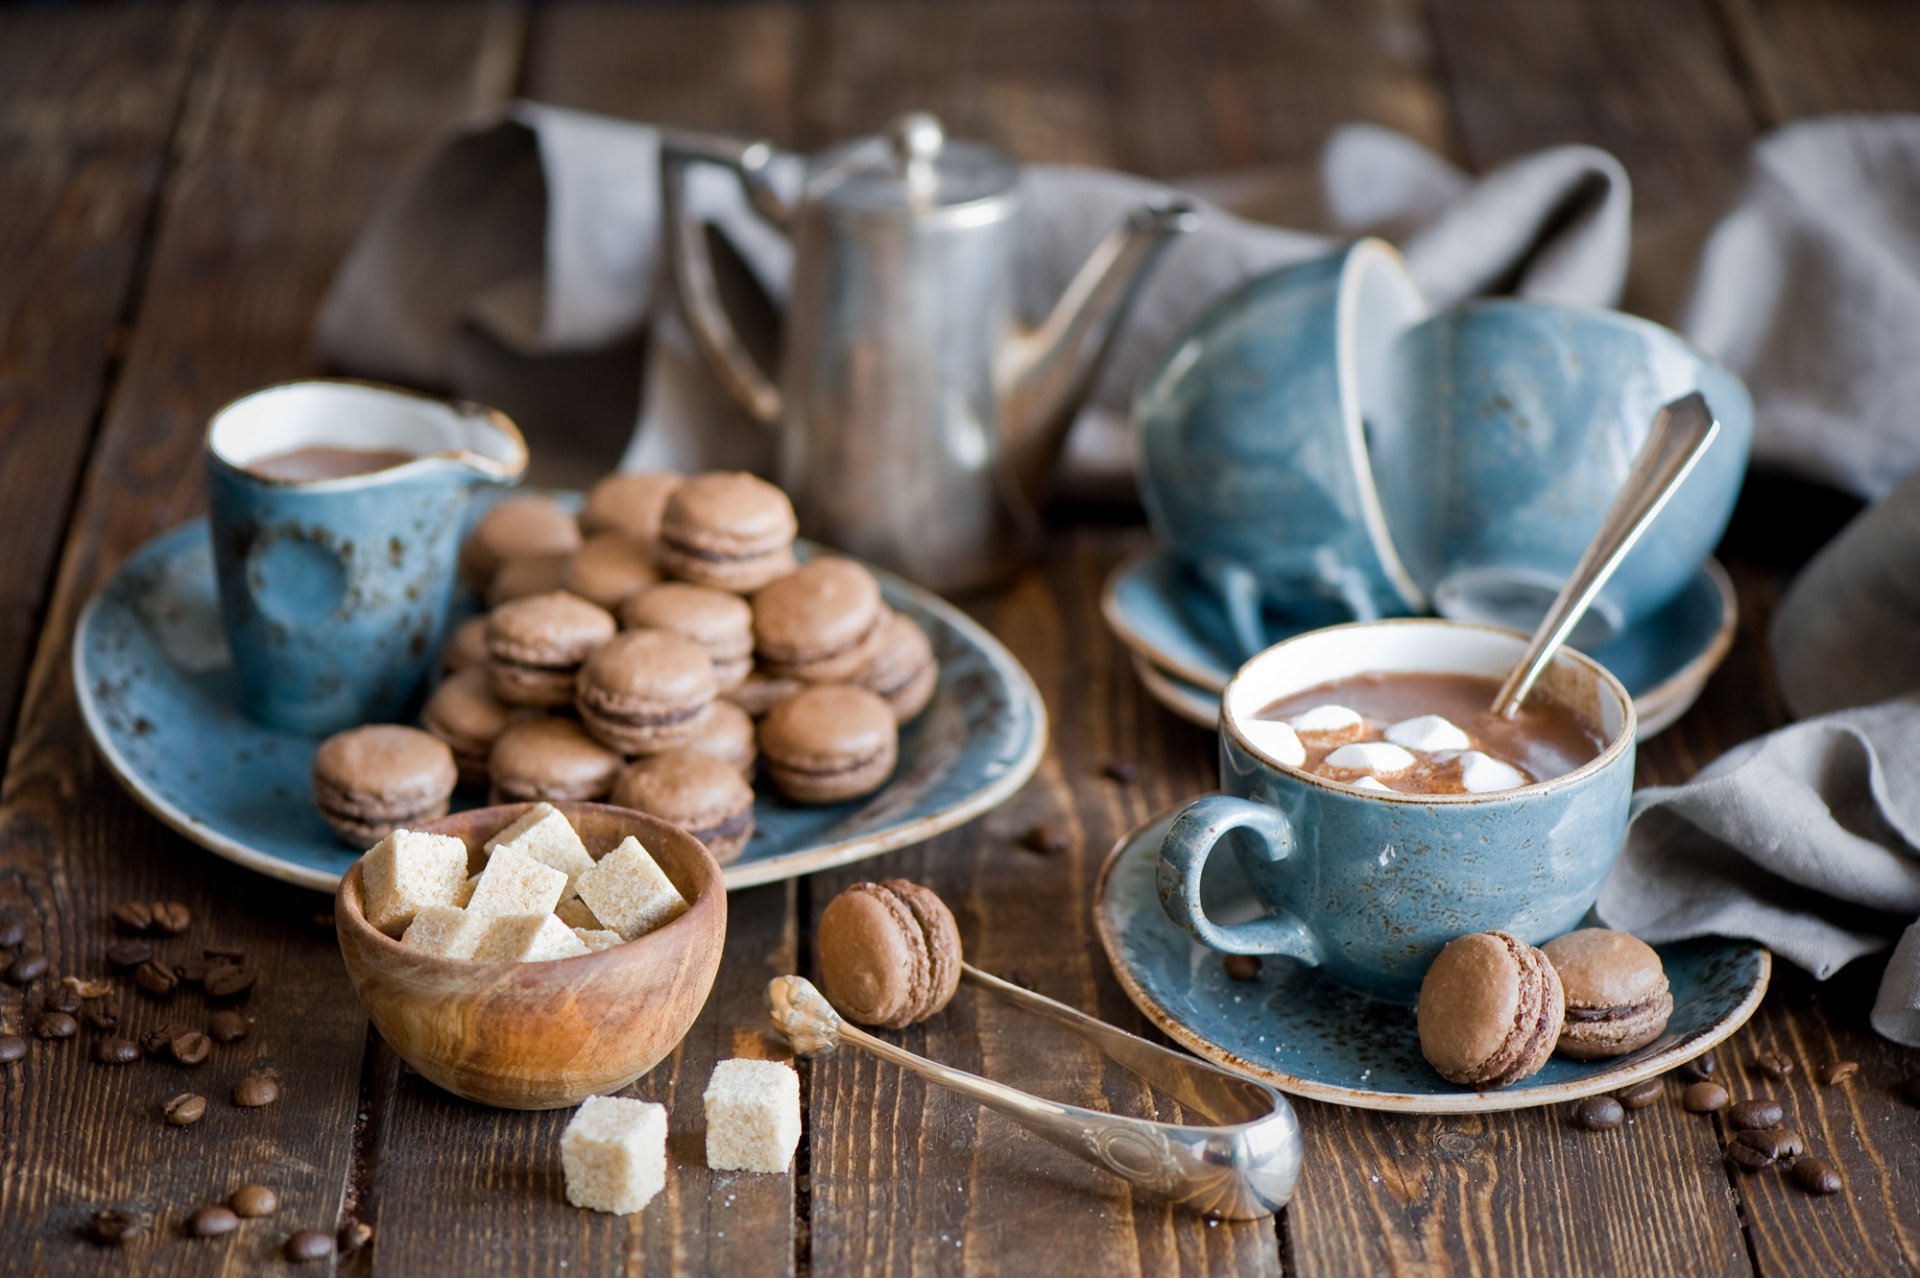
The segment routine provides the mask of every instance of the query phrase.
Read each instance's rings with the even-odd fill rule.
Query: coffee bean
[[[153,945],[147,941],[129,939],[112,942],[105,947],[104,955],[108,964],[117,970],[128,971],[136,969],[153,958]]]
[[[298,1231],[288,1238],[283,1248],[283,1254],[290,1262],[303,1263],[326,1259],[334,1254],[334,1240],[322,1231],[309,1229]]]
[[[1029,828],[1022,840],[1022,845],[1028,850],[1043,856],[1057,855],[1068,851],[1071,846],[1071,836],[1064,826],[1052,823],[1038,823]]]
[[[12,1034],[0,1034],[0,1065],[15,1063],[24,1058],[29,1050],[27,1040],[20,1036]]]
[[[33,950],[21,949],[16,954],[6,973],[6,979],[15,986],[26,986],[46,975],[49,964],[45,955]]]
[[[254,1184],[242,1187],[231,1195],[229,1202],[234,1211],[241,1217],[254,1218],[267,1216],[276,1211],[279,1205],[275,1191],[263,1185]]]
[[[232,1101],[237,1107],[256,1108],[270,1105],[279,1099],[280,1093],[277,1083],[269,1076],[257,1074],[246,1076],[237,1082],[232,1091]]]
[[[242,947],[227,945],[211,945],[203,948],[203,954],[209,961],[223,959],[236,964],[243,964],[247,957],[247,951]]]
[[[153,930],[169,936],[177,936],[186,932],[191,925],[191,913],[186,905],[177,901],[159,901],[151,904],[150,909]]]
[[[1805,1152],[1804,1142],[1796,1132],[1785,1128],[1775,1127],[1763,1129],[1748,1129],[1736,1133],[1730,1143],[1766,1153],[1769,1160],[1793,1159]]]
[[[212,1043],[206,1034],[196,1031],[190,1031],[170,1041],[169,1052],[174,1061],[182,1066],[193,1067],[203,1064],[210,1054]]]
[[[90,1233],[94,1240],[104,1245],[122,1246],[136,1239],[144,1230],[144,1224],[136,1214],[117,1209],[105,1209],[96,1213],[90,1224]]]
[[[1900,1085],[1899,1090],[1904,1099],[1909,1103],[1916,1106],[1920,1106],[1920,1072],[1906,1078]]]
[[[182,1093],[168,1099],[162,1107],[164,1117],[169,1124],[178,1127],[190,1126],[198,1122],[205,1115],[207,1104],[205,1097],[194,1093]]]
[[[374,1234],[373,1227],[364,1222],[351,1219],[343,1223],[337,1234],[337,1246],[340,1253],[344,1255],[354,1254],[371,1244]]]
[[[1824,1196],[1839,1192],[1843,1187],[1843,1182],[1837,1171],[1826,1161],[1816,1158],[1800,1158],[1795,1161],[1790,1173],[1793,1180],[1801,1189],[1811,1194]]]
[[[1711,1078],[1717,1067],[1717,1059],[1714,1052],[1708,1051],[1678,1066],[1677,1071],[1683,1080],[1690,1082],[1702,1082]]]
[[[139,934],[148,932],[153,926],[153,917],[150,905],[146,902],[130,901],[115,906],[112,911],[113,917],[120,928],[128,933]]]
[[[27,933],[26,925],[18,919],[10,919],[0,924],[0,950],[13,950],[24,944]]]
[[[89,979],[70,975],[62,978],[62,985],[81,1000],[91,1001],[101,999],[112,992],[113,986],[110,981],[103,979]]]
[[[107,1000],[86,1011],[85,1017],[87,1024],[97,1032],[108,1033],[119,1028],[121,1021],[121,1008],[117,1000]]]
[[[1699,1081],[1689,1085],[1682,1094],[1682,1105],[1688,1112],[1707,1113],[1720,1110],[1728,1104],[1729,1098],[1726,1088],[1708,1081]]]
[[[172,996],[179,984],[179,979],[170,967],[156,960],[149,960],[138,967],[134,973],[135,983],[143,990],[154,997],[164,999]]]
[[[1624,1107],[1630,1110],[1644,1109],[1657,1101],[1664,1095],[1664,1083],[1657,1077],[1639,1082],[1617,1092],[1615,1096]]]
[[[1223,966],[1228,977],[1236,981],[1251,981],[1257,979],[1262,969],[1262,962],[1259,957],[1251,955],[1227,955],[1223,961]]]
[[[237,1000],[247,996],[255,984],[256,975],[252,968],[228,963],[222,963],[209,968],[203,982],[205,991],[210,998],[225,1000]]]
[[[1137,765],[1131,761],[1119,759],[1107,759],[1101,765],[1101,772],[1106,778],[1122,785],[1129,784],[1136,778],[1138,770]]]
[[[1726,1159],[1745,1172],[1756,1172],[1772,1165],[1775,1159],[1763,1149],[1740,1143],[1731,1143],[1726,1150]]]
[[[206,959],[192,958],[172,965],[172,969],[182,984],[197,985],[203,982],[211,964]]]
[[[189,1027],[177,1023],[169,1022],[153,1028],[140,1038],[139,1042],[142,1049],[149,1056],[161,1056],[169,1054],[172,1041],[188,1031]]]
[[[1624,1122],[1624,1110],[1619,1101],[1610,1096],[1594,1096],[1581,1101],[1573,1112],[1573,1121],[1576,1126],[1589,1131],[1604,1131],[1618,1128]]]
[[[1779,1080],[1786,1078],[1795,1071],[1795,1063],[1783,1054],[1776,1052],[1769,1052],[1758,1057],[1754,1063],[1758,1070],[1772,1079]]]
[[[44,1010],[70,1014],[76,1014],[81,1009],[81,1001],[77,994],[62,985],[49,990],[43,1002]]]
[[[1848,1080],[1857,1074],[1859,1067],[1858,1062],[1850,1060],[1837,1060],[1823,1065],[1818,1073],[1818,1081],[1825,1086],[1832,1086]]]
[[[48,1012],[41,1015],[33,1022],[32,1031],[35,1036],[44,1040],[69,1039],[78,1032],[78,1023],[72,1015],[62,1012]]]
[[[1783,1118],[1783,1108],[1778,1102],[1765,1098],[1742,1100],[1731,1105],[1726,1115],[1729,1126],[1736,1131],[1773,1128],[1779,1126]]]
[[[122,1065],[132,1063],[140,1058],[140,1047],[129,1039],[109,1036],[100,1038],[94,1042],[93,1057],[98,1063],[112,1065]]]
[[[220,1043],[229,1043],[241,1040],[247,1036],[249,1027],[245,1017],[239,1012],[229,1009],[223,1009],[214,1011],[209,1018],[207,1033],[211,1038]]]
[[[187,1225],[188,1233],[197,1238],[214,1238],[232,1233],[239,1226],[239,1217],[225,1205],[214,1204],[200,1208],[190,1218]]]

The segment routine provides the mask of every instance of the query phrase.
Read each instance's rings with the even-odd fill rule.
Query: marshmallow
[[[1527,784],[1526,776],[1513,766],[1479,751],[1468,751],[1460,756],[1462,783],[1468,793],[1483,793],[1516,788]]]
[[[1344,706],[1329,704],[1313,708],[1294,717],[1289,723],[1296,733],[1328,733],[1345,731],[1362,724],[1362,718],[1356,711]]]
[[[1328,767],[1374,773],[1394,773],[1404,771],[1414,766],[1416,760],[1410,752],[1397,745],[1385,742],[1357,742],[1341,746],[1327,756],[1325,762]]]
[[[1442,716],[1427,714],[1398,722],[1387,728],[1384,734],[1386,740],[1409,750],[1424,753],[1444,751],[1464,751],[1470,748],[1471,742],[1466,732]]]
[[[1283,721],[1255,719],[1243,725],[1243,730],[1250,743],[1282,764],[1297,767],[1305,763],[1306,752],[1294,729]]]
[[[1352,788],[1365,791],[1374,792],[1394,793],[1391,787],[1387,786],[1379,781],[1372,775],[1362,777],[1352,784]]]

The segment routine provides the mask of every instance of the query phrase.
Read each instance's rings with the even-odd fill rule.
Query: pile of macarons
[[[929,638],[914,621],[889,609],[873,573],[852,560],[827,555],[797,560],[795,511],[782,490],[747,473],[715,472],[691,476],[621,473],[593,486],[578,517],[548,497],[529,494],[499,502],[477,521],[461,552],[461,576],[489,607],[454,631],[443,654],[444,675],[421,710],[420,727],[371,725],[335,735],[315,755],[313,789],[322,814],[343,840],[363,848],[395,827],[445,814],[456,783],[487,787],[495,802],[611,801],[688,828],[723,863],[739,856],[753,833],[753,775],[759,767],[784,798],[802,804],[830,804],[868,795],[885,785],[897,765],[899,728],[929,705],[939,671]]]
[[[1555,1052],[1580,1061],[1622,1055],[1651,1043],[1664,1031],[1675,1005],[1658,952],[1632,935],[1600,927],[1576,930],[1536,948],[1505,932],[1481,932],[1457,938],[1441,950],[1424,977],[1416,1013],[1421,1052],[1437,1072],[1450,1081],[1485,1092],[1510,1085],[1536,1073]]]

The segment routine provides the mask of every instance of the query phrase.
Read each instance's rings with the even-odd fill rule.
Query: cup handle
[[[1157,875],[1157,892],[1169,917],[1209,948],[1231,954],[1287,956],[1317,967],[1323,960],[1322,946],[1303,922],[1286,910],[1274,909],[1265,918],[1223,927],[1207,918],[1201,900],[1201,881],[1207,860],[1230,831],[1246,828],[1260,840],[1262,856],[1277,863],[1294,852],[1295,841],[1289,820],[1275,809],[1233,796],[1215,795],[1201,798],[1186,807],[1175,820],[1161,846]]]

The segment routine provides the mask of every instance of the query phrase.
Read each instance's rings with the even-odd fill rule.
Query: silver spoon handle
[[[1130,1035],[1060,1003],[1003,981],[968,965],[962,971],[967,982],[1014,1005],[1068,1027],[1114,1059],[1157,1084],[1185,1106],[1204,1111],[1227,1110],[1258,1115],[1249,1121],[1215,1126],[1187,1126],[1098,1112],[1037,1097],[1008,1085],[935,1063],[846,1023],[812,984],[799,976],[777,976],[767,988],[769,1018],[800,1055],[812,1055],[842,1044],[858,1047],[909,1072],[1006,1115],[1031,1132],[1093,1164],[1173,1201],[1224,1219],[1256,1219],[1277,1212],[1287,1201],[1297,1180],[1303,1147],[1297,1120],[1285,1097],[1270,1087]]]
[[[1501,717],[1512,717],[1608,580],[1717,437],[1720,427],[1702,395],[1696,391],[1663,406],[1657,414],[1629,475],[1577,565],[1533,635],[1530,644],[1497,693],[1492,710]]]

